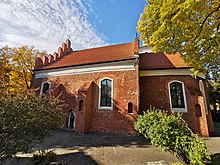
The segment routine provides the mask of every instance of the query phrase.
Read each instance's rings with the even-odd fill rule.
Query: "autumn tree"
[[[19,151],[26,152],[30,148],[32,144],[36,142],[40,142],[52,130],[59,127],[61,123],[62,115],[61,106],[60,102],[54,98],[49,99],[46,97],[42,98],[35,93],[36,92],[30,90],[30,83],[32,75],[32,70],[34,66],[36,57],[41,56],[45,54],[45,52],[40,52],[34,49],[34,47],[24,46],[16,48],[9,48],[7,45],[0,50],[0,120],[0,165],[7,159],[15,155]]]
[[[36,57],[45,55],[46,53],[45,51],[41,52],[37,50],[35,50],[33,46],[10,47],[6,46],[0,50],[0,65],[1,75],[0,75],[3,80],[4,77],[4,80],[0,86],[0,89],[4,88],[8,90],[8,92],[13,92],[20,91],[24,89],[30,89],[31,80],[32,76],[32,71],[34,67],[35,63]]]
[[[179,52],[188,64],[194,67],[195,71],[199,71],[205,73],[208,71],[212,72],[213,76],[218,77],[219,79],[220,49],[220,0],[147,0],[147,3],[142,14],[139,19],[137,29],[141,36],[141,38],[145,44],[152,46],[154,51],[159,52],[167,52],[172,53]]]

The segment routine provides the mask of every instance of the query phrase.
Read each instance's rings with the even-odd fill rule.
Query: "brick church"
[[[33,78],[33,87],[38,88],[41,95],[53,96],[65,101],[65,106],[63,109],[66,115],[63,121],[63,127],[68,129],[73,130],[77,133],[85,133],[93,131],[98,132],[111,132],[116,133],[137,134],[133,126],[136,119],[137,115],[146,110],[151,106],[166,110],[169,114],[177,112],[182,112],[185,120],[193,131],[204,136],[209,136],[209,133],[213,131],[213,124],[209,105],[208,101],[206,84],[204,75],[193,76],[193,73],[189,70],[193,67],[188,66],[181,58],[179,54],[153,53],[149,47],[145,46],[139,46],[138,38],[135,38],[134,42],[125,43],[88,49],[72,51],[71,43],[68,39],[53,55],[48,55],[42,58],[37,58]]]

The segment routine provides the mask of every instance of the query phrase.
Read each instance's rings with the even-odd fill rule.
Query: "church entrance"
[[[68,126],[67,124],[68,129],[75,129],[75,117],[76,119],[75,114],[72,110],[70,113],[69,111],[68,120]]]

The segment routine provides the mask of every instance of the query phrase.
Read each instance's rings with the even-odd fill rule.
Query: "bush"
[[[56,159],[56,155],[53,151],[49,151],[47,152],[43,150],[42,150],[40,151],[39,152],[39,153],[33,155],[33,158],[31,160],[31,165],[48,165],[52,162],[54,162],[58,159]]]
[[[180,114],[178,113],[172,115],[168,115],[165,111],[153,108],[148,109],[143,115],[139,115],[136,123],[135,124],[135,129],[146,137],[152,140],[151,141],[152,145],[159,147],[164,151],[168,151],[179,159],[183,162],[187,164],[197,165],[202,165],[210,161],[210,154],[206,147],[204,141],[191,131],[188,127],[186,123],[182,118]]]
[[[11,158],[15,155],[17,151],[27,152],[33,143],[37,143],[42,141],[50,132],[52,130],[59,127],[61,123],[62,115],[61,106],[59,101],[55,99],[47,100],[40,97],[31,92],[24,93],[11,96],[10,94],[3,96],[2,94],[0,97],[0,164],[6,160],[7,158]]]

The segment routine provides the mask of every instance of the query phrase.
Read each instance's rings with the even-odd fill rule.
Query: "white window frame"
[[[40,95],[44,94],[43,93],[43,85],[46,83],[50,84],[49,85],[49,90],[51,86],[51,83],[48,81],[46,81],[42,83],[41,86]]]
[[[113,80],[114,79],[107,77],[105,77],[99,80],[99,96],[98,109],[107,110],[113,110],[113,92],[114,88],[113,83],[114,85]],[[106,79],[111,80],[111,107],[107,106],[101,106],[101,82]]]
[[[187,112],[187,104],[186,100],[185,87],[183,82],[176,80],[174,80],[170,82],[169,81],[168,86],[169,98],[171,110],[173,113],[176,112],[188,113]],[[177,82],[181,84],[182,85],[183,95],[184,102],[185,108],[173,108],[172,105],[172,101],[170,89],[170,84],[175,82],[176,82]]]

